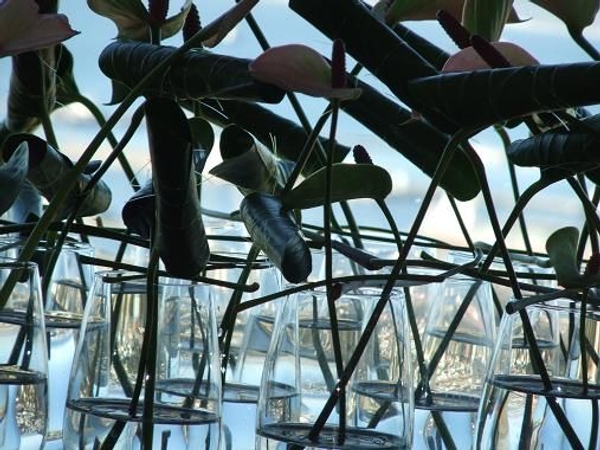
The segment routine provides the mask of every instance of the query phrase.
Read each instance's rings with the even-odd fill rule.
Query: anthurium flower
[[[38,4],[33,0],[0,0],[0,57],[7,56],[47,47],[57,44],[77,34],[70,26],[66,16],[61,14],[40,14]]]
[[[481,69],[489,69],[490,67],[476,51],[472,46],[461,50],[448,59],[442,68],[442,72],[452,72],[469,71]],[[539,61],[523,48],[513,43],[507,42],[494,42],[490,44],[500,53],[504,56],[511,66],[517,66],[538,65]]]
[[[569,29],[580,33],[586,27],[592,24],[600,8],[600,0],[530,0],[535,4],[545,9],[563,21]]]
[[[118,31],[117,37],[121,39],[128,39],[140,41],[146,41],[149,36],[148,30],[150,25],[155,22],[148,10],[141,0],[87,0],[88,6],[96,13],[110,19],[116,24]],[[167,38],[172,36],[181,30],[192,3],[192,0],[186,0],[178,13],[166,19],[160,27],[162,38]]]
[[[332,71],[330,65],[323,56],[311,48],[300,44],[289,44],[268,49],[249,64],[249,72],[257,80],[273,84],[285,90],[298,92],[317,97],[334,98],[342,100],[356,99],[362,91],[357,88],[332,88]]]

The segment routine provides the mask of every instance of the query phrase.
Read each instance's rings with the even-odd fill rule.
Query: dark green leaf
[[[224,99],[240,99],[276,103],[282,100],[284,93],[281,89],[255,80],[249,73],[248,66],[250,60],[217,54],[201,49],[195,49],[189,51],[176,60],[171,66],[155,76],[153,81],[147,87],[144,93],[148,95],[157,95],[172,96],[183,99],[213,98]],[[119,41],[110,44],[102,52],[99,59],[99,65],[104,74],[113,80],[131,88],[137,84],[162,61],[171,56],[177,48],[137,42],[125,42]]]
[[[0,215],[6,212],[13,204],[20,192],[26,179],[28,168],[28,156],[29,158],[28,146],[26,142],[22,142],[17,147],[12,155],[6,163],[0,167],[0,191],[2,194],[0,197]]]
[[[583,173],[596,169],[600,166],[600,114],[582,120],[580,124],[575,124],[567,129],[563,127],[557,128],[526,139],[513,142],[507,150],[507,154],[511,162],[519,166],[540,167],[544,176],[551,180],[558,180],[579,173]]]
[[[279,192],[284,185],[294,165],[292,162],[279,159],[265,147],[255,141],[249,133],[236,125],[229,125],[221,132],[220,147],[223,161],[212,169],[210,173],[237,186],[244,195],[252,191],[269,193],[273,194]]]
[[[360,198],[370,198],[382,200],[392,191],[392,181],[388,172],[380,166],[369,164],[349,164],[339,163],[332,165],[332,182],[331,201],[335,202]],[[309,176],[282,198],[283,203],[286,209],[305,209],[325,205],[325,175],[326,169],[322,168]]]
[[[64,178],[73,168],[73,164],[69,158],[48,145],[43,139],[31,134],[20,133],[11,135],[7,139],[2,150],[3,160],[8,161],[16,150],[23,142],[27,142],[29,153],[29,166],[27,178],[40,192],[48,201],[52,201],[57,192],[61,189]],[[77,217],[83,217],[97,215],[107,210],[110,205],[112,197],[111,192],[107,184],[100,180],[85,198],[77,213]],[[83,173],[78,176],[77,183],[70,192],[62,208],[55,219],[60,220],[70,215],[79,201],[92,176],[91,174]]]
[[[202,149],[210,152],[214,144],[215,136],[212,125],[206,120],[200,117],[193,117],[188,120],[191,133],[192,141],[194,149]]]
[[[585,285],[584,278],[580,273],[577,263],[577,253],[579,233],[578,229],[574,227],[564,227],[554,232],[546,241],[546,250],[556,274],[558,284],[566,288],[576,288]]]
[[[420,105],[415,108],[426,117],[436,119],[443,115],[453,126],[442,128],[450,133],[459,128],[478,128],[535,113],[596,104],[600,102],[600,92],[597,88],[597,81],[600,77],[600,62],[585,62],[572,64],[529,66],[450,73],[413,80],[408,83],[409,90]]]
[[[309,248],[301,235],[298,227],[288,212],[283,209],[281,202],[277,197],[262,193],[252,193],[245,197],[240,206],[241,217],[255,245],[263,251],[280,271],[286,280],[292,283],[298,283],[304,281],[312,271],[312,260]]]
[[[176,102],[170,99],[156,97],[148,100],[145,105],[147,127],[152,168],[152,178],[156,197],[155,201],[156,213],[156,247],[168,273],[176,277],[187,277],[197,275],[205,266],[210,253],[201,213],[193,164],[191,134],[186,116]]]
[[[282,158],[295,162],[301,152],[308,137],[308,133],[304,129],[288,119],[282,117],[255,103],[236,101],[221,101],[217,102],[207,101],[206,104],[213,108],[206,107],[204,113],[210,115],[210,120],[223,126],[228,125],[227,118],[249,132],[264,145],[270,149]],[[334,147],[335,151],[334,161],[338,162],[343,160],[350,150],[347,146],[336,143]],[[322,166],[314,152],[302,172],[308,174]],[[324,148],[328,148],[328,140],[320,137],[319,141]],[[222,108],[225,118],[216,112],[218,108]],[[343,102],[343,104],[353,102]]]
[[[37,52],[30,52],[22,53],[12,57],[12,67],[5,122],[6,128],[11,132],[32,132],[41,123],[40,119],[45,111],[51,112],[54,108],[56,92],[56,81],[55,72],[57,64],[57,57],[54,46]]]
[[[152,180],[149,180],[146,184],[133,195],[125,204],[121,213],[123,221],[129,232],[140,235],[148,240],[151,236],[152,227],[154,223],[155,207],[155,198]]]

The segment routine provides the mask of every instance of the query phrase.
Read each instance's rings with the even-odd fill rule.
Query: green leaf
[[[583,283],[583,277],[579,271],[576,258],[578,245],[579,232],[577,228],[573,227],[564,227],[554,232],[546,241],[546,250],[556,273],[558,284],[566,288],[573,288],[582,287]]]
[[[539,167],[546,179],[556,181],[580,173],[592,172],[600,167],[600,153],[598,149],[600,145],[600,115],[595,115],[569,125],[569,128],[559,127],[526,139],[514,141],[507,150],[507,155],[510,161],[518,166],[531,167]],[[591,173],[591,178],[597,182],[595,174]]]
[[[17,147],[5,165],[0,166],[0,191],[3,193],[0,196],[0,215],[4,214],[11,207],[18,196],[25,182],[28,169],[29,159],[28,145],[27,142],[21,142]]]
[[[512,8],[513,0],[466,0],[463,11],[462,21],[464,26],[473,35],[478,35],[491,42],[499,41],[503,29],[508,20]]]
[[[299,228],[292,219],[289,212],[284,209],[282,203],[277,197],[267,194],[255,192],[250,194],[243,199],[240,206],[240,215],[255,245],[264,252],[267,256],[280,271],[286,280],[292,283],[298,283],[306,280],[312,269],[312,258],[307,244],[301,236]]]
[[[22,143],[26,141],[29,154],[29,164],[27,178],[40,192],[50,202],[58,191],[62,189],[64,177],[73,169],[73,163],[67,156],[54,149],[42,139],[32,134],[17,133],[9,136],[2,149],[2,155],[5,161],[9,160]],[[96,215],[106,211],[110,205],[112,198],[112,194],[107,184],[100,180],[91,190],[82,202],[81,206],[78,210],[77,217],[83,217]],[[83,193],[92,177],[91,173],[83,173],[78,176],[76,184],[70,192],[55,220],[61,220],[72,214],[75,207],[81,200]]]
[[[157,73],[143,94],[172,96],[180,99],[195,99],[208,97],[222,99],[241,99],[277,103],[281,101],[285,92],[274,86],[256,81],[249,73],[248,66],[250,60],[236,57],[216,54],[204,49],[195,49],[187,52],[161,73]],[[103,73],[114,81],[131,88],[138,84],[146,75],[165,59],[169,58],[177,49],[175,47],[156,45],[140,42],[126,42],[119,41],[109,44],[102,52],[98,62]],[[113,100],[119,100],[119,95]]]
[[[212,125],[207,120],[200,117],[193,117],[187,120],[191,131],[192,142],[195,149],[203,149],[210,152],[214,144],[215,134]]]
[[[416,102],[421,104],[415,108],[426,117],[435,120],[441,116],[445,118],[450,126],[435,122],[447,132],[454,132],[459,128],[474,128],[485,127],[534,113],[596,104],[600,102],[600,92],[597,88],[597,81],[600,77],[600,62],[585,62],[570,64],[527,66],[443,74],[409,81],[408,87]]]
[[[360,198],[370,198],[382,200],[392,191],[392,181],[388,172],[380,166],[369,164],[351,164],[339,163],[332,165],[332,184],[331,201],[335,202]],[[283,203],[286,209],[305,209],[325,205],[325,168],[322,168],[309,176],[282,198]]]
[[[230,100],[215,101],[206,100],[202,103],[208,105],[203,112],[210,115],[209,119],[213,122],[219,124],[224,127],[231,122],[235,123],[249,132],[261,143],[284,159],[295,161],[301,153],[308,136],[305,129],[290,120],[272,112],[256,103]],[[350,147],[334,142],[334,162],[341,162],[350,151]],[[322,166],[314,151],[303,170],[303,174],[308,174]],[[322,148],[329,148],[329,140],[321,137],[317,140]],[[222,107],[223,114],[210,114],[214,110],[219,111]],[[343,106],[356,102],[342,102]]]
[[[292,162],[280,159],[259,143],[246,131],[236,125],[229,125],[221,132],[220,147],[223,161],[208,172],[237,186],[244,195],[253,191],[274,194],[279,192],[283,187],[294,166]]]
[[[158,97],[147,100],[145,105],[150,154],[152,165],[152,177],[155,194],[156,220],[156,248],[168,274],[177,277],[188,277],[197,275],[205,266],[210,254],[209,247],[202,219],[196,184],[196,179],[192,162],[193,157],[192,152],[191,135],[186,116],[174,100]]]

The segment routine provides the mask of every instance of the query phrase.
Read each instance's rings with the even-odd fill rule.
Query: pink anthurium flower
[[[361,94],[361,90],[357,88],[332,88],[332,71],[330,65],[323,56],[311,48],[300,44],[289,44],[271,48],[267,50],[250,63],[249,67],[251,75],[258,80],[273,84],[285,90],[298,92],[317,97],[345,100],[355,99]]]
[[[0,57],[10,56],[29,51],[48,47],[59,43],[79,33],[72,29],[66,16],[62,14],[40,14],[38,4],[33,0],[0,0]]]
[[[442,72],[450,72],[471,71],[481,69],[489,69],[490,67],[476,51],[473,47],[467,47],[454,54],[447,60],[442,69]],[[508,62],[513,66],[539,65],[539,61],[528,52],[518,45],[508,42],[494,42],[490,44],[501,53]]]

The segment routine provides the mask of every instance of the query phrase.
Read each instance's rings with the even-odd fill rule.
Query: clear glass
[[[402,295],[395,292],[386,304],[365,350],[349,382],[322,429],[313,440],[309,435],[326,402],[330,398],[340,374],[339,369],[346,366],[360,339],[372,310],[380,298],[380,289],[356,288],[342,294],[335,302],[337,330],[332,327],[325,294],[320,291],[307,290],[287,298],[278,317],[264,369],[258,407],[257,436],[256,449],[288,449],[296,445],[309,449],[355,449],[359,448],[396,449],[410,448],[412,429],[413,400],[409,340]]]
[[[228,344],[221,346],[222,351],[227,351],[227,357],[223,390],[222,417],[223,439],[223,447],[239,450],[254,450],[256,413],[258,395],[264,362],[273,330],[276,310],[281,303],[279,299],[237,313],[231,333],[221,332]],[[280,291],[281,285],[281,273],[267,260],[261,258],[254,263],[244,283],[258,283],[259,290],[243,293],[237,301],[242,303]],[[211,292],[216,304],[217,320],[219,325],[231,302],[236,300],[237,293],[228,288],[212,285]],[[209,276],[225,281],[234,282],[244,281],[239,277],[243,276],[245,264],[239,262],[236,266],[210,271]],[[245,254],[222,253],[219,255],[243,261],[247,258]]]
[[[600,424],[600,374],[598,356],[600,341],[599,312],[589,304],[584,315],[581,310],[581,304],[564,299],[553,304],[538,304],[529,306],[521,312],[503,318],[495,351],[486,382],[478,417],[475,448],[480,449],[494,448],[499,449],[545,449],[597,448],[600,444],[599,430]],[[534,340],[527,339],[524,330],[529,330]],[[558,324],[568,324],[562,331]]]
[[[65,449],[96,449],[99,444],[121,449],[140,448],[140,440],[146,426],[152,427],[154,449],[192,449],[215,450],[219,447],[221,407],[221,376],[215,317],[208,286],[181,280],[162,278],[154,285],[157,317],[156,348],[144,348],[150,298],[147,291],[147,280],[138,274],[116,271],[96,273],[93,290],[87,302],[70,378],[63,436]],[[152,399],[152,422],[143,423],[142,418],[146,397],[148,374],[155,375],[155,390]],[[144,367],[151,353],[156,357],[155,366]],[[142,381],[143,389],[136,395]]]
[[[47,336],[49,341],[48,354],[48,394],[49,398],[48,425],[46,436],[45,450],[63,449],[62,438],[63,419],[66,402],[67,389],[72,360],[78,336],[86,300],[93,281],[94,267],[81,261],[83,256],[92,257],[95,249],[89,244],[70,240],[64,243],[57,255],[54,255],[55,244],[41,241],[35,251],[32,260],[37,263],[41,278]],[[8,238],[0,244],[0,253],[17,258],[25,243],[24,238]]]
[[[0,448],[13,450],[37,450],[43,447],[47,426],[48,398],[48,386],[47,345],[40,282],[37,265],[33,263],[21,263],[9,258],[0,258],[0,300],[6,302],[0,312]]]
[[[416,367],[415,416],[415,427],[414,448],[423,449],[434,448],[470,448],[475,421],[485,377],[492,354],[496,331],[490,283],[461,275],[456,275],[445,279],[438,287],[433,300],[428,322],[425,328],[423,342],[426,376],[422,377],[420,371]]]

